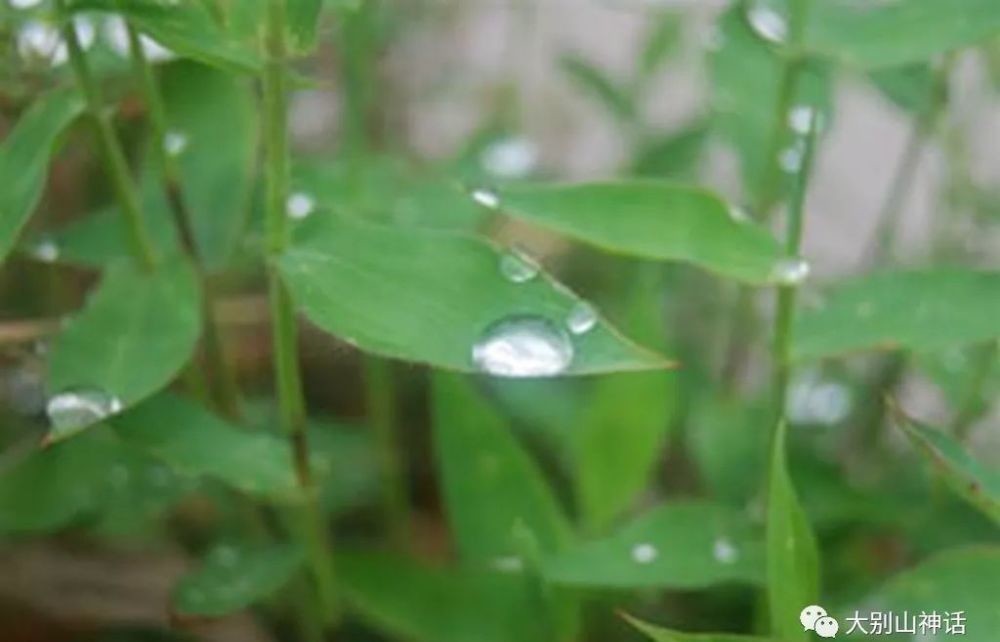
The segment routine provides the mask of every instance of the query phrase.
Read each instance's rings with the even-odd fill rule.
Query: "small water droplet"
[[[774,4],[773,0],[752,0],[747,9],[747,20],[753,31],[761,38],[771,43],[778,44],[784,43],[788,36],[788,23],[786,19]]]
[[[29,9],[37,6],[41,4],[42,0],[9,0],[9,4],[12,8],[17,9]]]
[[[853,402],[849,388],[838,382],[824,379],[820,373],[814,370],[808,370],[795,378],[790,386],[785,411],[787,416],[792,423],[803,425],[821,425],[830,426],[835,425],[846,419],[852,410]]]
[[[802,140],[797,140],[780,152],[778,160],[780,166],[783,171],[789,174],[796,174],[800,172],[802,168],[805,156],[805,148]]]
[[[314,198],[309,194],[302,192],[296,192],[289,196],[286,206],[286,211],[289,218],[296,220],[301,220],[306,218],[313,213],[316,204]]]
[[[742,224],[750,221],[749,214],[741,207],[737,205],[731,205],[728,210],[729,216],[732,221]]]
[[[598,315],[596,310],[590,303],[583,301],[579,301],[571,308],[566,321],[567,326],[571,333],[575,335],[584,335],[596,326],[598,319]]]
[[[93,424],[97,423],[122,410],[122,403],[118,398],[100,389],[94,388],[75,388],[54,395],[47,401],[46,412],[52,428],[43,441],[48,444],[67,438]]]
[[[60,253],[59,247],[53,239],[49,238],[43,238],[36,243],[31,249],[30,253],[32,257],[41,262],[48,263],[52,263],[58,260]]]
[[[474,190],[471,194],[472,199],[478,204],[490,209],[498,209],[500,205],[500,200],[498,194],[494,191],[484,188],[480,188]]]
[[[496,141],[484,149],[480,157],[480,163],[485,171],[498,178],[513,179],[523,178],[531,174],[537,166],[539,155],[538,146],[530,140],[520,137],[511,137]]]
[[[789,111],[788,120],[789,126],[793,132],[801,136],[807,135],[814,126],[814,123],[819,117],[816,109],[810,106],[804,105],[796,105]]]
[[[500,258],[500,270],[503,276],[509,281],[515,283],[524,283],[533,280],[539,273],[540,269],[537,263],[521,249],[513,248]]]
[[[656,560],[659,554],[658,549],[653,545],[649,543],[641,543],[634,546],[631,551],[631,558],[635,563],[644,565],[649,564]]]
[[[773,268],[771,277],[773,281],[780,285],[791,286],[798,285],[804,282],[808,277],[810,273],[810,267],[807,261],[801,258],[786,258],[777,262]]]
[[[184,132],[177,130],[171,130],[164,135],[163,146],[165,151],[169,156],[176,157],[180,155],[187,149],[189,142],[189,138]]]
[[[568,334],[549,320],[539,316],[519,315],[500,320],[489,326],[472,348],[472,359],[477,368],[488,374],[504,377],[541,377],[558,375],[568,368],[574,356],[574,349]]]
[[[492,567],[501,573],[514,574],[523,572],[524,568],[524,562],[520,557],[514,556],[496,557],[492,563]]]
[[[724,537],[719,537],[713,543],[713,558],[720,563],[725,564],[730,564],[735,563],[739,556],[739,552],[730,540]]]

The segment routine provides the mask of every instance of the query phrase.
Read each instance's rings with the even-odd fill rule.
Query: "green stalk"
[[[781,172],[777,158],[787,131],[788,116],[793,106],[800,78],[806,62],[799,51],[807,22],[811,0],[793,0],[790,9],[787,49],[779,83],[778,97],[773,116],[772,127],[766,150],[765,163],[754,192],[751,207],[751,216],[766,221],[775,203]],[[727,332],[721,377],[723,387],[732,390],[740,379],[747,361],[751,340],[757,325],[753,312],[754,289],[740,285],[737,293],[731,323]]]
[[[409,528],[409,516],[407,479],[403,465],[396,422],[395,403],[395,388],[391,363],[376,357],[367,357],[364,363],[365,387],[367,411],[371,427],[375,434],[380,476],[381,504],[383,521],[390,539],[397,547],[406,544]]]
[[[192,224],[192,217],[183,195],[180,169],[175,158],[166,151],[164,144],[168,131],[166,112],[159,88],[151,66],[147,60],[140,36],[130,21],[125,21],[134,71],[140,83],[147,106],[154,141],[153,150],[162,171],[164,193],[185,251],[192,260],[202,286],[202,306],[204,310],[203,330],[202,334],[205,364],[214,399],[223,413],[229,418],[236,419],[240,416],[238,390],[233,372],[225,355],[216,312],[215,300],[201,253],[198,247]]]
[[[289,187],[290,153],[287,124],[287,42],[285,0],[269,0],[266,40],[268,58],[263,77],[265,160],[267,204],[266,215],[266,241],[268,284],[272,323],[276,381],[281,423],[290,440],[294,468],[303,497],[299,516],[302,536],[310,561],[310,568],[323,612],[332,621],[337,611],[337,603],[332,550],[319,502],[317,488],[312,474],[306,430],[306,408],[297,355],[298,341],[295,311],[289,294],[277,271],[275,262],[288,245],[289,235],[286,210]]]
[[[129,241],[135,258],[145,270],[151,271],[156,268],[157,255],[143,217],[140,198],[131,178],[125,153],[114,131],[107,115],[100,87],[92,75],[69,12],[66,7],[66,0],[60,0],[57,5],[64,23],[62,33],[68,48],[70,62],[78,85],[86,98],[88,114],[98,136],[99,149],[126,223]]]

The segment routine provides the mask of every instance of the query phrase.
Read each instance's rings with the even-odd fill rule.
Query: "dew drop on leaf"
[[[472,360],[478,369],[490,375],[515,378],[555,376],[565,371],[573,361],[574,351],[571,339],[566,332],[549,320],[539,316],[521,315],[503,319],[487,327],[472,349]]]
[[[756,34],[763,39],[774,44],[783,44],[788,36],[788,22],[776,6],[773,0],[753,0],[748,5],[746,15],[748,23]]]
[[[46,410],[51,426],[50,432],[46,436],[44,442],[50,444],[72,436],[83,429],[121,411],[123,407],[120,399],[99,388],[74,388],[54,395],[47,401]]]
[[[472,199],[481,206],[491,209],[497,209],[500,205],[500,200],[498,194],[491,190],[483,188],[479,188],[474,190],[471,194]]]
[[[790,286],[798,285],[804,282],[808,277],[810,273],[810,266],[804,259],[798,258],[788,258],[778,261],[773,267],[771,276],[773,281],[781,285]]]
[[[657,548],[653,545],[649,543],[641,543],[634,546],[631,551],[631,558],[635,563],[644,565],[649,564],[656,560],[659,554]]]
[[[800,140],[792,144],[780,152],[778,160],[780,166],[783,171],[789,174],[795,174],[801,171],[805,154],[803,145]]]
[[[59,247],[53,239],[49,238],[43,238],[36,243],[30,250],[30,255],[35,259],[44,263],[52,263],[58,260],[60,253]]]
[[[500,270],[505,279],[513,283],[524,283],[532,280],[539,274],[539,267],[536,262],[524,252],[518,249],[512,249],[500,258]]]
[[[729,207],[728,211],[730,219],[735,222],[740,224],[748,222],[750,218],[745,209],[737,205],[733,205]]]
[[[315,210],[315,200],[311,195],[301,192],[296,192],[289,196],[286,206],[287,217],[296,220],[301,220],[306,218]]]
[[[725,564],[732,564],[738,559],[739,555],[738,551],[729,539],[725,537],[718,537],[713,543],[713,547],[712,551],[714,559],[720,563]]]
[[[814,126],[814,122],[820,117],[814,107],[806,105],[796,105],[789,111],[788,118],[788,122],[789,126],[793,132],[801,136],[807,135]]]
[[[164,150],[169,156],[176,157],[182,154],[187,148],[189,141],[188,136],[183,132],[176,130],[172,130],[167,132],[164,136],[163,144]]]
[[[581,335],[585,334],[594,328],[598,320],[597,310],[590,304],[584,301],[578,301],[571,309],[568,315],[566,323],[568,328],[573,335]]]

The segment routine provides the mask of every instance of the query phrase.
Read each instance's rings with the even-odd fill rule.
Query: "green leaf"
[[[132,406],[167,386],[190,359],[200,335],[200,298],[197,280],[190,265],[184,260],[176,259],[163,264],[153,273],[140,272],[131,261],[118,263],[108,269],[99,285],[82,311],[67,324],[54,340],[49,365],[48,387],[53,394],[76,389],[96,390],[116,400],[121,410]]]
[[[517,441],[506,424],[469,385],[456,376],[437,374],[434,386],[435,448],[449,519],[460,551],[466,560],[484,563],[495,563],[522,553],[518,538],[520,529],[526,528],[542,551],[549,552],[563,547],[571,537],[570,528],[557,502],[538,467]]]
[[[767,465],[768,455],[768,437],[758,426],[765,424],[770,410],[755,407],[745,401],[722,395],[709,394],[698,400],[688,422],[687,437],[688,448],[698,468],[699,477],[718,500],[737,505],[745,505],[756,493]]]
[[[683,25],[680,14],[674,12],[660,11],[650,19],[651,24],[645,36],[639,58],[637,73],[640,82],[646,82],[657,73],[660,69],[679,48],[683,31]]]
[[[746,196],[764,197],[755,193],[764,190],[764,177],[770,172],[780,174],[781,170],[775,166],[779,151],[792,142],[790,136],[782,140],[779,147],[771,151],[776,128],[786,123],[776,121],[785,60],[751,31],[738,6],[720,16],[717,26],[721,45],[712,52],[710,59],[714,132],[734,149],[740,161]],[[814,61],[810,61],[801,67],[794,102],[819,107],[828,115],[830,100],[830,85],[827,67]],[[764,195],[777,198],[781,193]],[[768,154],[775,154],[774,158],[768,160]],[[768,190],[780,186],[767,186]]]
[[[621,123],[627,124],[632,122],[636,116],[636,107],[628,90],[620,86],[603,71],[581,57],[573,55],[567,55],[560,58],[559,62],[562,73],[582,91],[594,99],[612,116]]]
[[[767,515],[766,553],[768,598],[772,632],[790,641],[811,639],[802,628],[799,618],[802,607],[817,603],[819,591],[819,552],[815,536],[799,501],[787,469],[786,454],[786,424],[782,421],[776,430],[770,464]]]
[[[344,592],[352,607],[373,624],[391,635],[422,642],[538,642],[549,638],[537,612],[537,604],[525,578],[515,574],[508,575],[459,569],[444,569],[428,567],[405,558],[371,553],[357,553],[338,557],[337,568]]]
[[[632,163],[631,171],[634,175],[647,178],[687,179],[696,175],[708,141],[709,128],[706,122],[699,120],[682,127],[680,130],[664,134],[653,134],[645,137]]]
[[[173,591],[173,604],[175,612],[182,615],[216,617],[242,610],[271,596],[285,586],[301,566],[304,557],[300,548],[289,545],[280,544],[266,547],[254,547],[223,545],[217,547],[208,554],[201,568],[181,579]]]
[[[989,468],[972,458],[960,444],[947,434],[930,428],[900,415],[897,419],[898,424],[921,452],[934,466],[948,485],[956,494],[996,522],[1000,525],[1000,472]]]
[[[495,348],[514,331],[521,338],[540,339],[534,346],[547,348],[534,374],[579,374],[664,367],[668,365],[663,359],[630,343],[603,321],[582,335],[569,337],[562,327],[571,312],[581,301],[544,274],[520,284],[506,278],[501,271],[501,254],[490,244],[467,236],[420,230],[403,230],[368,224],[355,219],[316,213],[299,229],[292,247],[277,261],[299,309],[316,325],[366,350],[386,356],[461,371],[476,370],[472,349],[485,341]]]
[[[946,52],[974,45],[1000,33],[1000,8],[994,0],[912,0],[869,6],[840,0],[817,3],[811,13],[806,35],[806,48],[816,55],[829,56],[842,63],[867,68],[879,68],[926,61]]]
[[[727,582],[761,583],[764,578],[763,546],[760,534],[740,511],[705,502],[685,501],[664,505],[635,520],[607,538],[582,544],[546,559],[542,567],[547,580],[558,584],[579,587],[608,588],[701,588]]]
[[[246,80],[190,62],[167,65],[160,75],[169,130],[186,137],[186,146],[178,158],[184,199],[192,214],[192,225],[203,257],[210,268],[221,268],[233,251],[246,227],[250,205],[257,148],[258,116],[252,87]]]
[[[185,476],[212,478],[248,494],[272,500],[287,501],[299,497],[288,441],[277,436],[237,429],[192,402],[170,394],[162,394],[111,420],[112,425],[121,439],[161,460],[177,472]]]
[[[865,600],[863,604],[876,606],[860,611],[860,617],[868,617],[871,610],[900,615],[907,611],[912,617],[922,612],[931,613],[936,612],[944,618],[946,613],[960,612],[964,617],[966,629],[964,634],[946,634],[944,624],[938,633],[927,637],[934,640],[960,639],[966,642],[993,642],[1000,627],[1000,611],[996,604],[996,596],[1000,594],[1000,546],[975,546],[949,550],[934,556],[892,578],[886,585]],[[909,633],[900,635],[888,635],[884,639],[899,641],[915,639]]]
[[[623,618],[636,629],[655,642],[781,642],[775,638],[771,638],[715,633],[701,633],[693,634],[676,631],[656,626],[625,614],[621,614]]]
[[[315,47],[317,29],[321,11],[323,4],[322,0],[288,0],[287,19],[295,48],[300,51],[307,51]]]
[[[504,213],[521,218],[608,250],[647,259],[687,262],[722,275],[757,284],[772,282],[775,263],[782,257],[782,250],[768,231],[740,218],[732,208],[715,195],[703,189],[669,183],[637,180],[627,181],[572,184],[512,186],[499,190],[500,207]]]
[[[117,0],[71,0],[69,7],[71,11],[101,11],[121,14],[132,22],[137,29],[178,55],[228,70],[253,73],[259,72],[262,67],[262,61],[254,50],[231,38],[201,3],[188,2],[166,3],[156,0],[131,0],[124,2]]]
[[[1000,333],[1000,272],[979,272],[966,269],[937,268],[919,271],[878,273],[855,278],[837,285],[818,308],[806,310],[798,317],[794,333],[793,358],[799,360],[814,359],[869,349],[899,349],[927,352],[995,339]]]
[[[84,110],[84,101],[76,92],[56,91],[42,96],[21,118],[0,146],[0,253],[0,264],[17,241],[18,235],[38,203],[43,189],[50,160],[59,137]]]
[[[925,112],[933,100],[933,93],[935,89],[935,72],[929,64],[922,63],[876,70],[868,75],[877,88],[894,104],[901,109],[912,114],[919,115]]]

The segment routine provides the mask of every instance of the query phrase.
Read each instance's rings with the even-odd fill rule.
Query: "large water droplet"
[[[50,398],[46,406],[46,413],[52,426],[44,441],[47,445],[71,436],[91,425],[97,423],[122,410],[122,403],[117,397],[97,388],[75,388],[56,394]]]
[[[758,36],[771,43],[780,44],[784,43],[788,36],[788,22],[773,0],[752,0],[747,9],[747,20],[753,30]]]
[[[57,49],[62,42],[58,29],[50,24],[35,20],[29,20],[24,23],[17,32],[16,40],[18,53],[22,59],[30,63],[48,62],[52,59]]]
[[[528,139],[517,137],[511,137],[496,141],[484,149],[480,157],[480,162],[485,171],[498,178],[513,179],[523,178],[531,174],[537,165],[539,154],[538,146]]]
[[[500,270],[503,276],[509,281],[516,283],[525,283],[535,278],[539,273],[540,269],[537,263],[529,256],[524,251],[517,248],[512,248],[509,252],[505,253],[500,259]]]
[[[567,333],[549,320],[539,316],[521,315],[503,319],[489,326],[472,348],[472,360],[479,369],[491,375],[513,378],[555,376],[566,370],[572,362],[574,351],[571,340]]]
[[[483,188],[479,188],[474,190],[471,194],[472,199],[478,204],[490,209],[498,209],[500,205],[500,200],[498,194],[494,191]]]
[[[730,564],[735,563],[739,556],[739,552],[729,539],[724,537],[719,537],[713,543],[713,558],[720,563],[725,564]]]
[[[286,206],[287,216],[295,220],[301,220],[306,218],[314,211],[316,203],[314,199],[311,195],[301,192],[297,192],[289,196]]]
[[[649,564],[656,560],[659,554],[658,549],[653,545],[649,543],[641,543],[634,546],[631,551],[631,558],[635,563],[644,565]]]
[[[804,259],[798,258],[787,258],[777,262],[773,268],[771,276],[773,281],[780,285],[791,286],[799,285],[807,279],[810,273],[810,266]]]
[[[591,330],[596,326],[598,319],[598,315],[596,309],[590,304],[584,301],[578,301],[571,309],[567,317],[566,323],[568,328],[572,334],[579,335],[585,334]]]

